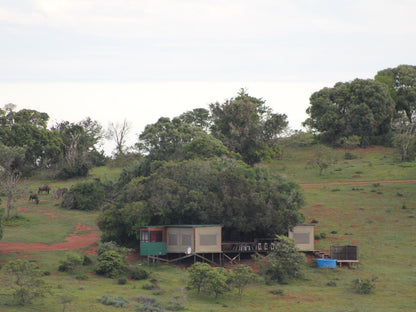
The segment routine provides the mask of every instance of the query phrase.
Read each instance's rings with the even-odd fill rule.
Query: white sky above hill
[[[234,97],[240,88],[247,88],[250,95],[263,98],[274,111],[287,114],[292,128],[299,129],[301,122],[307,118],[305,111],[309,104],[309,96],[323,87],[330,87],[338,81],[373,78],[377,71],[402,64],[415,64],[416,38],[416,2],[411,0],[351,0],[347,1],[313,0],[210,0],[0,0],[0,38],[2,45],[0,52],[0,108],[9,103],[15,103],[18,109],[34,109],[48,113],[52,121],[68,120],[75,123],[89,116],[107,127],[108,123],[127,119],[132,125],[130,141],[134,143],[146,124],[155,123],[160,116],[173,117],[189,110]],[[112,147],[108,145],[105,150],[110,151]]]

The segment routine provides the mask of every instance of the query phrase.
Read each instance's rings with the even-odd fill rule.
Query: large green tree
[[[177,163],[169,162],[159,168],[148,177],[138,177],[131,180],[124,189],[116,204],[111,206],[104,210],[99,218],[98,224],[103,233],[103,237],[108,240],[114,240],[125,244],[137,241],[137,227],[143,225],[178,224],[220,224],[224,225],[223,235],[226,240],[252,239],[256,237],[269,237],[275,234],[285,234],[288,228],[302,221],[302,216],[299,209],[303,201],[299,186],[283,180],[259,168],[251,168],[239,161],[225,158],[210,160],[190,160]]]
[[[236,97],[226,101],[222,104],[218,103],[219,102],[210,104],[211,118],[211,134],[222,141],[229,150],[241,154],[243,160],[248,164],[252,165],[261,161],[270,156],[276,156],[277,153],[276,142],[277,137],[286,129],[288,124],[286,115],[273,113],[270,107],[266,106],[264,100],[248,95],[242,88]]]
[[[341,138],[355,135],[360,137],[362,146],[375,143],[382,143],[383,138],[390,130],[390,125],[394,112],[395,105],[385,84],[369,79],[366,80],[356,79],[354,81],[343,83],[339,82],[331,88],[324,88],[312,94],[310,98],[310,105],[306,112],[310,117],[303,123],[311,129],[318,132],[323,138],[332,144],[339,142]]]
[[[149,175],[163,163],[169,161],[179,161],[191,159],[204,159],[223,156],[238,157],[235,153],[230,152],[221,141],[206,133],[201,127],[192,125],[191,123],[185,122],[180,118],[171,118],[162,117],[154,124],[147,125],[139,137],[139,140],[136,146],[140,153],[145,155],[134,174],[146,176]]]
[[[26,162],[31,166],[26,169],[37,167],[48,167],[52,164],[57,162],[59,158],[61,139],[57,133],[47,129],[47,123],[49,119],[48,114],[33,110],[25,109],[15,111],[16,105],[9,104],[0,110],[0,142],[9,147],[25,147],[25,156]]]
[[[390,93],[396,105],[396,111],[404,111],[410,123],[414,120],[414,116],[416,112],[416,66],[408,65],[400,65],[394,68],[389,68],[379,71],[375,77],[375,80],[385,84],[388,86]]]

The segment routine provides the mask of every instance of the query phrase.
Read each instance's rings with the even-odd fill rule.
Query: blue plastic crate
[[[336,268],[337,259],[333,259],[323,258],[321,259],[317,259],[317,266],[320,268]]]

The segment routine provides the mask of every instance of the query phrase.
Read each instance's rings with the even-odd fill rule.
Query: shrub
[[[96,269],[96,273],[102,275],[112,278],[118,277],[120,275],[125,271],[126,266],[125,259],[124,255],[113,250],[108,250],[100,254],[97,259],[98,261]]]
[[[165,309],[168,311],[180,311],[185,309],[185,306],[177,302],[173,301],[168,301],[170,302],[166,305]]]
[[[329,281],[326,285],[330,287],[334,287],[337,286],[336,282],[334,281]]]
[[[164,289],[158,288],[160,289],[154,289],[152,292],[152,294],[157,296],[162,295],[166,292]]]
[[[344,159],[346,160],[350,160],[357,159],[358,157],[358,156],[350,152],[346,152],[344,155]]]
[[[77,266],[83,263],[84,261],[84,256],[78,254],[72,253],[68,255],[66,259],[61,261],[61,263],[58,268],[58,271],[63,272],[73,272],[76,270]]]
[[[118,283],[119,285],[123,285],[127,284],[127,278],[123,277],[118,279]]]
[[[372,280],[368,279],[363,280],[361,279],[356,279],[354,282],[354,288],[357,293],[362,294],[370,294],[373,290],[375,288],[375,284]]]
[[[79,183],[72,187],[69,191],[64,194],[61,206],[68,209],[87,210],[98,210],[103,202],[105,197],[105,192],[103,187],[100,182],[96,181],[92,181],[86,182]]]
[[[100,300],[101,303],[105,305],[111,305],[117,307],[126,307],[127,303],[129,302],[128,300],[123,298],[122,296],[112,297],[105,295],[103,295]]]
[[[150,297],[150,298],[141,296],[143,297],[141,297],[136,298],[136,299],[141,305],[137,307],[137,311],[152,312],[160,311],[164,311],[164,309],[162,301],[154,297]]]
[[[134,280],[143,280],[148,278],[149,277],[149,273],[145,270],[142,268],[138,267],[134,267],[131,271],[130,274],[130,278]]]
[[[76,279],[81,280],[88,280],[89,278],[89,276],[85,273],[80,273],[76,275]]]
[[[147,290],[152,290],[153,288],[153,284],[149,283],[145,283],[144,285],[143,283],[142,289]]]
[[[91,259],[88,255],[85,255],[83,261],[82,265],[88,265],[92,264],[92,260]]]
[[[99,255],[106,251],[113,250],[111,251],[116,251],[121,254],[126,255],[129,251],[129,249],[124,247],[119,246],[116,242],[112,241],[110,241],[108,242],[100,243],[98,248],[97,253]]]
[[[75,177],[83,177],[87,176],[89,169],[87,165],[85,164],[77,164],[73,167],[68,167],[70,166],[63,167],[60,169],[56,175],[56,178],[60,180],[64,180],[69,179]]]
[[[315,234],[315,240],[325,239],[327,237],[326,234],[327,233],[317,233],[319,234]]]
[[[276,281],[280,283],[284,283],[293,278],[299,278],[303,276],[302,270],[305,264],[305,257],[297,248],[293,239],[290,239],[285,236],[276,236],[274,243],[274,250],[271,251],[267,257],[261,260],[261,270],[267,281]]]
[[[284,294],[284,290],[282,289],[272,289],[274,290],[270,290],[270,292],[271,294],[283,296]]]

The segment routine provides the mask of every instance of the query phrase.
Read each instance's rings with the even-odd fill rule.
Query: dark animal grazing
[[[40,194],[42,192],[47,192],[48,195],[50,190],[50,189],[49,185],[45,184],[41,186],[40,186],[38,190],[38,194]]]
[[[34,200],[36,204],[39,204],[39,199],[37,194],[30,194],[29,198],[29,202],[30,200]]]
[[[60,188],[56,190],[53,193],[53,198],[55,199],[59,199],[63,197],[63,195],[69,190],[66,188]]]

